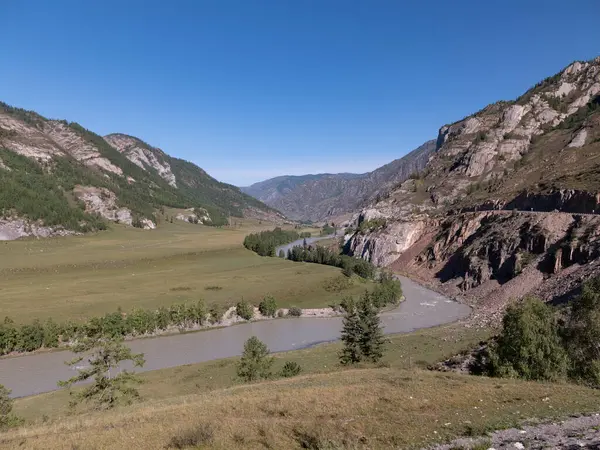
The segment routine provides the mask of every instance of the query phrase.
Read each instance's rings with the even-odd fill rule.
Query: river
[[[337,236],[332,234],[333,235],[309,237],[302,239],[297,240],[290,243],[286,244],[276,247],[276,253],[277,257],[282,249],[287,257],[287,251],[295,246],[302,246],[305,240],[307,245],[310,245],[322,240],[327,239],[331,239]],[[344,235],[338,232],[337,237]]]
[[[339,339],[342,322],[340,317],[329,318],[309,318],[279,319],[245,323],[233,326],[199,332],[136,340],[128,342],[133,351],[145,353],[146,365],[138,371],[147,371],[241,355],[244,342],[254,335],[267,344],[273,353],[309,347],[321,343]],[[468,306],[452,301],[404,277],[400,277],[406,300],[395,309],[381,314],[386,334],[403,333],[456,321],[469,315],[470,310]],[[63,363],[74,356],[68,351],[60,351],[0,359],[0,383],[11,389],[13,397],[27,396],[57,389],[56,381],[66,379],[74,375],[74,370]]]

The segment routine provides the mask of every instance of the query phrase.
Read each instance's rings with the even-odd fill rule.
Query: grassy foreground
[[[573,385],[559,385],[479,377],[414,370],[371,368],[310,375],[151,402],[109,413],[97,413],[70,418],[60,422],[15,430],[0,436],[0,447],[10,449],[67,449],[80,448],[113,449],[214,448],[228,449],[243,448],[412,448],[436,442],[443,442],[461,435],[478,435],[486,431],[515,425],[531,417],[552,418],[570,414],[597,411],[600,392]]]
[[[469,348],[490,336],[488,330],[466,328],[458,323],[404,334],[389,335],[382,364],[390,368],[403,369],[422,368]],[[142,401],[154,401],[232,387],[241,383],[236,377],[236,365],[238,357],[153,371],[140,374],[144,382],[139,388]],[[341,348],[340,342],[320,345],[312,348],[275,354],[274,372],[278,371],[286,361],[294,361],[301,365],[304,374],[315,373],[328,373],[343,370],[338,361],[338,353]],[[69,414],[68,406],[69,398],[68,392],[63,390],[17,399],[15,403],[15,413],[31,422],[46,418],[58,420]]]
[[[158,229],[151,231],[115,226],[112,230],[91,235],[39,240],[25,240],[0,243],[0,306],[3,317],[8,316],[18,322],[29,322],[34,318],[44,319],[50,317],[56,320],[81,319],[116,311],[119,306],[127,311],[135,307],[152,308],[203,298],[208,303],[234,304],[243,299],[257,304],[266,294],[274,295],[280,307],[313,307],[326,306],[346,294],[358,295],[370,284],[355,284],[342,293],[333,291],[327,287],[341,272],[337,268],[313,264],[291,262],[276,258],[263,258],[243,248],[241,244],[246,234],[260,229],[273,228],[271,224],[260,224],[245,219],[243,227],[220,229],[189,224],[184,222],[164,223]]]

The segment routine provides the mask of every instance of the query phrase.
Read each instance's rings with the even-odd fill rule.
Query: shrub
[[[600,386],[600,349],[598,344],[600,340],[600,277],[596,277],[584,284],[581,295],[573,302],[571,314],[566,327],[564,339],[567,350],[570,357],[569,376],[577,381],[594,386]]]
[[[267,296],[259,303],[259,310],[261,314],[266,317],[275,317],[277,310],[277,305],[275,299],[271,296]]]
[[[291,377],[296,376],[302,371],[301,366],[297,363],[293,361],[287,361],[279,373],[279,376],[284,377]]]
[[[26,352],[30,352],[38,349],[42,347],[44,339],[44,330],[42,325],[40,321],[36,319],[32,324],[28,325],[22,325],[20,332],[20,337],[19,342],[17,346],[17,350]]]
[[[221,304],[215,303],[216,304],[212,304],[209,310],[210,319],[213,324],[220,323],[224,315],[228,308]]]
[[[297,307],[290,307],[288,311],[288,316],[295,317],[300,317],[302,314],[302,309]]]
[[[246,382],[269,378],[271,374],[270,370],[273,363],[273,358],[269,356],[269,348],[254,335],[245,342],[242,356],[238,364],[237,371],[237,375]]]
[[[490,374],[494,376],[511,377],[518,377],[529,380],[559,380],[565,376],[568,362],[566,352],[562,346],[558,331],[558,324],[555,316],[551,308],[538,299],[530,297],[525,299],[521,304],[509,306],[503,318],[502,329],[496,342],[490,345],[489,352],[490,363],[489,368]]]
[[[168,448],[183,449],[208,445],[212,443],[214,439],[214,432],[212,426],[206,422],[192,429],[182,430],[176,435],[172,437],[168,445]]]
[[[23,423],[23,420],[13,414],[12,413],[13,405],[13,401],[10,397],[11,391],[0,384],[0,430],[8,428],[13,426],[17,426]]]
[[[250,320],[254,317],[254,313],[253,306],[249,304],[250,303],[243,301],[241,301],[237,303],[236,308],[236,314],[240,317],[245,320]]]
[[[44,326],[44,331],[43,346],[47,348],[54,348],[58,347],[59,343],[59,337],[61,333],[60,327],[52,319],[48,319]]]

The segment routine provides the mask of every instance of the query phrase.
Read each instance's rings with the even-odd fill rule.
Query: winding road
[[[145,353],[146,364],[141,371],[146,371],[225,358],[240,355],[246,339],[254,335],[267,344],[272,352],[280,352],[309,347],[321,343],[339,339],[342,322],[340,317],[328,318],[304,318],[265,320],[201,332],[166,336],[129,341],[132,351]],[[400,277],[406,300],[395,309],[381,314],[386,334],[403,333],[456,321],[469,315],[470,307],[450,300],[404,277]],[[11,389],[13,397],[27,396],[57,389],[56,381],[66,379],[74,375],[74,370],[63,363],[74,356],[68,351],[61,351],[0,359],[0,383]]]

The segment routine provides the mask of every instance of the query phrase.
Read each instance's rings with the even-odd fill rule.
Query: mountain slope
[[[75,123],[47,119],[34,112],[19,109],[0,103],[0,208],[2,215],[0,222],[0,238],[9,239],[27,235],[47,236],[52,234],[103,228],[106,220],[147,228],[155,227],[155,210],[165,206],[180,208],[203,208],[209,211],[209,223],[222,223],[229,214],[237,216],[247,215],[282,218],[273,209],[242,193],[238,188],[216,181],[195,165],[172,157],[159,150],[148,146],[146,160],[137,159],[112,145],[108,141]]]
[[[410,175],[422,170],[435,147],[435,141],[428,141],[402,158],[398,159],[371,172],[363,174],[351,174],[345,173],[296,176],[283,176],[257,183],[242,190],[286,214],[290,218],[315,221],[323,220],[330,216],[338,215],[354,211],[364,203],[379,197],[385,196],[391,187],[406,180]]]
[[[464,119],[440,129],[435,153],[418,178],[407,180],[391,192],[390,196],[363,209],[356,219],[363,226],[348,240],[347,251],[382,265],[389,265],[438,285],[454,294],[484,301],[492,309],[503,306],[508,300],[532,292],[538,292],[549,298],[567,293],[570,277],[587,276],[600,252],[600,175],[600,57],[590,62],[575,62],[559,73],[539,83],[515,101],[495,103]]]

